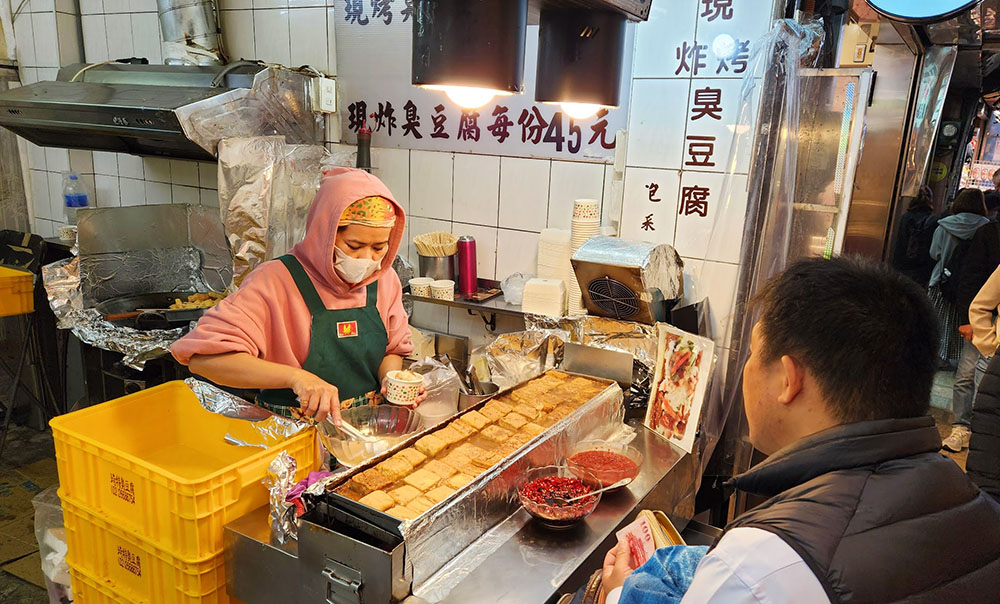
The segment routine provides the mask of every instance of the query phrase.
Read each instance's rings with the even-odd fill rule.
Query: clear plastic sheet
[[[281,134],[289,143],[315,145],[321,143],[324,126],[324,115],[312,113],[309,98],[309,75],[277,66],[271,66],[255,75],[251,88],[235,89],[220,95],[184,106],[175,112],[187,137],[213,155],[217,155],[217,148],[224,139]]]
[[[730,215],[746,201],[745,219],[737,287],[732,301],[715,300],[716,306],[708,308],[711,314],[731,313],[731,340],[726,351],[725,334],[715,334],[720,357],[728,355],[728,367],[720,365],[725,371],[716,371],[702,415],[699,457],[701,461],[699,480],[725,428],[734,408],[741,399],[740,377],[747,357],[750,332],[758,316],[748,303],[767,281],[784,269],[787,262],[795,197],[801,90],[800,68],[813,66],[823,34],[821,21],[802,24],[788,19],[776,21],[769,33],[753,45],[748,68],[741,87],[738,120],[735,128],[718,210],[709,238],[708,257],[720,257],[732,241],[718,217]],[[728,431],[725,455],[732,455],[743,449],[741,429]],[[746,189],[737,186],[740,157],[761,158],[751,164]],[[699,269],[695,279],[702,283],[703,270]]]
[[[39,555],[41,559],[41,569],[46,578],[53,583],[66,586],[70,585],[69,567],[66,561],[67,546],[61,503],[57,491],[60,485],[56,484],[38,493],[32,500],[32,505],[34,509],[34,530],[39,549]]]
[[[905,155],[903,179],[900,196],[916,197],[923,182],[930,162],[945,100],[958,54],[958,50],[956,46],[935,45],[928,47],[922,57],[922,64],[914,114],[908,137],[910,141]]]
[[[664,300],[675,300],[683,295],[683,262],[678,252],[671,245],[625,240],[616,237],[596,236],[584,243],[573,255],[573,261],[625,267],[637,267],[641,269],[641,279],[646,290],[657,289],[661,292]]]
[[[519,476],[530,467],[544,466],[560,462],[575,443],[591,438],[600,438],[618,434],[624,418],[623,393],[617,384],[612,384],[573,413],[528,443],[521,453],[508,458],[488,473],[482,475],[465,488],[463,494],[441,506],[436,506],[413,521],[404,521],[401,528],[407,543],[407,557],[413,564],[413,594],[429,601],[439,601],[474,568],[467,564],[460,567],[447,567],[448,563],[460,552],[489,532],[491,528],[518,511],[520,505],[513,485]],[[490,539],[501,540],[506,535],[490,534]]]
[[[219,189],[220,213],[234,261],[233,285],[238,287],[244,277],[259,264],[285,254],[304,237],[307,213],[322,180],[323,170],[327,167],[352,165],[349,152],[331,153],[319,145],[288,145],[281,136],[246,137],[222,140],[219,145]]]
[[[287,502],[286,498],[293,485],[297,466],[296,460],[285,451],[281,451],[270,464],[263,482],[269,491],[270,513],[270,521],[273,537],[281,544],[285,543],[290,539],[297,539],[297,528],[294,504]]]

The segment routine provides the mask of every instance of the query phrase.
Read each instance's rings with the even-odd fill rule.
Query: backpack
[[[922,220],[913,224],[912,229],[909,235],[905,252],[905,256],[911,266],[920,266],[926,264],[929,258],[929,251],[933,240],[933,236],[938,224],[940,217],[932,213]]]
[[[971,246],[971,238],[967,240],[959,239],[957,244],[948,260],[945,264],[939,285],[940,291],[944,299],[954,303],[956,302],[959,282],[965,258]]]

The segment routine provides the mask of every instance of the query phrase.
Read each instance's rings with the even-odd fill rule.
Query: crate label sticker
[[[117,564],[123,569],[136,577],[142,577],[141,559],[139,555],[132,552],[119,544],[117,547]]]
[[[135,485],[133,481],[111,471],[109,479],[111,494],[115,497],[129,504],[135,504]]]

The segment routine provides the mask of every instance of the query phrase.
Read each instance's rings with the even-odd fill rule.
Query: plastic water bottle
[[[89,206],[89,198],[88,193],[77,173],[73,172],[64,174],[63,181],[63,193],[65,208],[65,214],[68,224],[77,225],[77,210],[81,208],[85,208]]]

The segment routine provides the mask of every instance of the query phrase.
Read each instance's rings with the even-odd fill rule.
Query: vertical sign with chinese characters
[[[773,0],[679,0],[669,5],[654,3],[649,22],[638,25],[629,132],[621,233],[623,237],[673,244],[684,257],[737,263],[745,201],[727,209],[727,217],[719,214],[733,137],[740,117],[742,79],[749,68],[751,44],[767,32],[773,8]],[[735,240],[735,245],[709,250],[713,227],[724,230],[722,240]],[[749,154],[736,158],[736,174],[745,174],[749,168]],[[735,178],[730,186],[744,190],[746,177]]]
[[[455,104],[442,92],[421,89],[410,85],[412,0],[336,0],[335,8],[338,67],[339,106],[345,143],[355,143],[357,131],[366,120],[375,146],[478,153],[514,156],[609,161],[614,157],[617,131],[626,127],[631,76],[631,52],[627,51],[622,76],[622,102],[619,108],[601,111],[587,119],[574,119],[564,113],[559,105],[533,102],[538,26],[529,26],[525,54],[524,92],[518,95],[498,96],[485,106],[475,109],[464,109]],[[632,49],[634,25],[628,27],[626,49]]]

